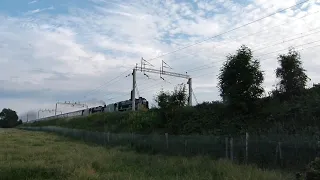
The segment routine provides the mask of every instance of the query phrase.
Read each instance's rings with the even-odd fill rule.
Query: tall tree
[[[155,101],[160,109],[164,109],[168,108],[170,101],[170,96],[171,96],[169,92],[165,92],[162,90],[156,95],[155,100]]]
[[[254,59],[251,50],[247,46],[243,45],[238,49],[236,54],[227,56],[227,60],[223,66],[220,70],[218,87],[220,91],[220,95],[225,103],[230,107],[231,107],[235,110],[240,110],[248,112],[254,106],[253,102],[260,97],[261,97],[264,91],[262,84],[264,80],[263,73],[260,69],[260,64],[258,60]]]
[[[163,109],[175,107],[181,107],[186,106],[188,98],[188,96],[186,92],[186,88],[185,84],[180,84],[178,85],[177,85],[172,93],[168,92],[161,91],[156,97],[155,100],[160,108]]]
[[[186,88],[185,84],[180,84],[178,85],[177,85],[172,93],[171,98],[171,104],[177,107],[182,107],[187,105],[188,97],[187,93],[186,92]]]
[[[183,107],[187,105],[188,96],[186,92],[186,88],[185,84],[180,84],[175,87],[174,91],[170,92],[166,92],[162,91],[155,97],[155,101],[156,101],[160,110],[162,118],[161,117],[161,122],[160,124],[170,132],[174,133],[178,133],[179,132],[179,128],[181,124],[176,117],[179,108]]]
[[[10,109],[4,108],[0,113],[0,127],[5,128],[11,128],[17,126],[19,122],[18,121],[18,117],[16,112]]]
[[[280,92],[282,92],[287,96],[285,97],[290,97],[294,95],[299,95],[305,88],[307,82],[309,78],[308,77],[305,72],[305,69],[303,69],[301,60],[300,59],[300,54],[292,48],[290,48],[288,54],[283,54],[278,56],[278,61],[280,66],[276,70],[276,77],[280,79],[279,83],[278,84],[279,88],[278,88]]]

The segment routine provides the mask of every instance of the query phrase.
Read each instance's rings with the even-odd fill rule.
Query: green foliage
[[[283,54],[278,56],[278,61],[280,65],[281,66],[276,69],[276,77],[280,79],[280,81],[278,85],[279,87],[279,91],[285,93],[287,97],[291,97],[295,95],[300,95],[304,89],[306,85],[308,78],[308,77],[305,72],[305,69],[303,69],[301,60],[300,59],[300,54],[292,48],[289,50],[288,54]]]
[[[64,136],[72,137],[77,139],[81,139],[89,142],[110,147],[121,146],[126,146],[132,148],[141,153],[175,155],[192,156],[203,155],[207,155],[214,159],[225,158],[225,136],[199,135],[175,135],[169,134],[168,141],[168,146],[166,146],[166,139],[164,133],[154,133],[145,135],[136,133],[103,133],[81,130],[72,129],[57,127],[25,127],[27,128],[20,127],[23,129],[37,131],[54,132]],[[316,147],[317,142],[316,138],[309,137],[277,135],[259,136],[250,135],[248,146],[249,144],[248,155],[249,153],[248,163],[257,165],[261,168],[284,168],[293,171],[303,168],[310,160],[314,158],[314,154],[320,149]],[[234,163],[244,163],[245,155],[245,147],[244,134],[241,135],[233,136]],[[275,150],[278,144],[278,140],[282,142],[281,149],[283,155],[281,160],[278,152],[276,155]]]
[[[192,107],[186,107],[187,97],[185,85],[177,86],[172,93],[161,91],[155,98],[159,108],[153,108],[147,111],[103,113],[91,115],[87,117],[68,119],[58,119],[28,124],[26,126],[46,126],[53,125],[63,127],[96,131],[106,131],[114,133],[125,133],[132,132],[140,134],[169,133],[172,140],[174,135],[192,135],[196,134],[207,135],[230,135],[234,137],[239,137],[249,131],[250,136],[249,161],[258,162],[264,165],[272,163],[269,159],[280,160],[274,153],[279,141],[283,142],[282,147],[282,151],[286,158],[279,163],[286,167],[303,164],[310,161],[317,149],[313,140],[318,140],[320,136],[320,111],[320,87],[317,85],[309,89],[305,89],[307,78],[304,70],[301,66],[300,55],[290,48],[288,55],[280,55],[278,59],[280,66],[276,71],[276,75],[280,80],[278,87],[271,92],[268,97],[262,97],[263,91],[262,84],[264,79],[259,62],[253,58],[251,50],[247,46],[242,46],[235,55],[229,55],[226,62],[221,69],[218,85],[223,102],[205,102]],[[197,151],[208,153],[219,154],[219,150],[209,149],[225,144],[212,144],[212,139],[207,140],[195,139],[188,141],[192,152]],[[137,149],[141,150],[146,149],[153,152],[158,148],[154,135],[149,143],[140,139]],[[243,156],[243,139],[234,139],[235,156],[239,162]],[[178,147],[171,150],[181,153],[185,138],[182,140],[178,138],[171,141],[169,147]],[[318,177],[318,159],[309,166],[309,177]],[[267,137],[265,140],[251,138],[257,135]],[[295,140],[284,142],[286,138],[292,138]],[[205,143],[206,147],[202,147]]]
[[[0,113],[0,127],[5,128],[11,128],[16,126],[20,124],[22,124],[22,120],[18,121],[18,117],[16,112],[10,109],[6,108],[4,108]]]
[[[318,156],[314,161],[310,162],[307,167],[305,180],[319,180],[320,178],[320,159]]]
[[[166,92],[162,91],[156,96],[155,100],[157,103],[160,110],[157,112],[159,112],[159,116],[163,119],[161,128],[165,129],[167,132],[171,132],[175,134],[181,132],[180,127],[180,122],[177,122],[178,119],[177,119],[176,115],[179,110],[187,105],[188,97],[186,90],[185,84],[178,84],[180,85],[176,86],[173,92]]]
[[[176,86],[173,92],[168,92],[160,91],[160,93],[156,96],[155,100],[158,105],[159,108],[162,109],[166,109],[173,108],[182,107],[186,106],[188,98],[188,96],[186,92],[186,88],[185,84],[181,84],[177,86]]]
[[[219,88],[224,101],[206,102],[199,104],[194,107],[186,107],[188,97],[186,92],[186,88],[183,84],[178,86],[171,92],[167,92],[161,91],[155,98],[159,108],[152,108],[146,112],[142,111],[136,112],[122,112],[95,114],[87,117],[76,118],[67,120],[61,119],[33,123],[34,126],[51,125],[73,128],[115,132],[134,132],[141,133],[164,132],[171,134],[207,134],[222,135],[229,134],[233,135],[240,134],[247,132],[251,134],[266,134],[270,133],[281,134],[305,134],[320,137],[319,129],[320,123],[319,119],[320,115],[320,87],[316,86],[312,88],[303,90],[302,94],[293,96],[289,99],[283,98],[285,93],[277,89],[268,96],[261,98],[263,91],[261,85],[264,79],[263,74],[260,70],[259,61],[253,58],[251,50],[247,46],[242,46],[235,55],[229,55],[227,61],[221,69],[219,80]],[[283,78],[283,87],[304,88],[306,78],[303,74],[304,70],[301,67],[300,57],[297,52],[290,50],[288,55],[279,55],[281,66],[278,71],[278,76]],[[287,78],[294,78],[288,84]],[[290,69],[294,69],[294,73],[289,73]],[[299,85],[293,87],[292,82]]]
[[[251,50],[247,47],[243,45],[240,49],[238,49],[236,54],[228,56],[226,61],[220,71],[219,78],[219,84],[220,96],[222,97],[223,101],[227,103],[229,107],[232,107],[232,110],[239,110],[242,112],[246,112],[250,111],[254,106],[253,102],[258,99],[262,95],[264,91],[262,85],[264,79],[262,71],[260,71],[260,64],[258,60],[254,60],[252,54]]]
[[[160,109],[167,109],[169,107],[170,103],[170,92],[164,92],[162,89],[162,92],[161,90],[157,96],[156,95],[155,101]]]
[[[320,125],[319,117],[320,117],[320,87],[315,87],[307,89],[303,95],[291,98],[290,101],[281,101],[276,97],[267,97],[259,100],[255,103],[259,111],[249,114],[239,114],[235,116],[230,116],[230,111],[224,103],[216,101],[214,102],[205,102],[192,107],[183,107],[172,109],[152,109],[147,111],[102,113],[95,114],[85,117],[81,117],[69,119],[58,119],[32,123],[25,125],[40,126],[48,126],[52,125],[71,128],[99,131],[108,131],[117,133],[122,132],[133,132],[147,134],[155,132],[166,132],[170,134],[212,134],[216,135],[235,134],[243,134],[248,131],[251,134],[302,134],[320,137],[319,129]]]
[[[123,147],[113,148],[107,148],[86,143],[56,135],[47,133],[15,130],[10,130],[0,135],[0,175],[2,180],[18,180],[22,179],[37,180],[57,180],[61,179],[76,180],[108,180],[112,179],[117,180],[151,180],[149,179],[158,180],[205,180],[209,179],[220,180],[229,180],[233,179],[248,180],[292,180],[291,175],[283,172],[260,170],[253,166],[237,165],[224,160],[214,160],[205,156],[193,157],[187,157],[156,155],[140,154],[127,149]],[[74,134],[74,131],[69,134]]]

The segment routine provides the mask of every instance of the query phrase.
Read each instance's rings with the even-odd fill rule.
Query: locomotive
[[[131,111],[132,109],[132,103],[131,99],[123,101],[122,101],[107,105],[94,107],[89,108],[71,112],[66,113],[53,116],[51,116],[35,120],[36,121],[53,119],[58,118],[66,118],[83,116],[87,116],[91,114],[105,112],[112,112],[121,111],[119,112],[126,111]],[[139,99],[135,99],[135,110],[149,109],[149,105],[148,101],[144,98],[142,97],[137,98]],[[30,121],[30,123],[33,122],[35,121]]]

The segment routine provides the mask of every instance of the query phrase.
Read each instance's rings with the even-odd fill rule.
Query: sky
[[[320,0],[239,0],[133,0],[67,0],[0,0],[0,108],[12,108],[25,120],[26,112],[37,112],[41,109],[54,109],[56,102],[79,102],[87,104],[91,107],[99,105],[103,102],[108,104],[129,99],[132,86],[132,76],[128,76],[136,64],[141,64],[141,57],[150,63],[149,68],[159,69],[163,60],[171,67],[164,70],[189,75],[192,79],[194,92],[193,105],[206,101],[220,100],[217,82],[219,71],[228,54],[234,54],[241,45],[247,45],[253,52],[253,56],[260,61],[265,78],[263,86],[268,93],[277,82],[274,71],[278,67],[277,56],[288,52],[288,47],[293,47],[300,52],[303,65],[311,79],[308,85],[320,82],[319,68],[320,40]],[[162,75],[163,81],[159,74],[145,73],[137,71],[137,96],[145,97],[150,103],[154,104],[154,96],[161,90],[172,91],[177,84],[187,83],[187,79]],[[58,104],[58,111],[67,112],[82,109]],[[40,111],[40,117],[52,115],[52,112],[45,113]],[[261,18],[280,10],[288,9],[265,18]],[[36,118],[34,114],[31,118]]]

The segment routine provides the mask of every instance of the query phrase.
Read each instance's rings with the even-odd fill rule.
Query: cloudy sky
[[[261,67],[265,74],[264,86],[268,92],[276,82],[274,71],[278,65],[276,57],[281,53],[286,53],[291,45],[300,51],[303,65],[311,79],[310,84],[320,82],[320,76],[317,72],[320,68],[319,56],[320,52],[320,0],[238,0],[121,0],[9,0],[0,0],[0,108],[11,108],[22,114],[31,110],[36,112],[40,109],[53,109],[57,101],[73,101],[87,102],[90,106],[103,101],[107,104],[129,99],[132,86],[132,76],[128,76],[136,63],[140,63],[142,57],[150,62],[155,69],[160,69],[162,59],[172,68],[167,70],[184,74],[187,72],[193,79],[193,89],[198,102],[220,100],[217,86],[217,75],[222,64],[228,54],[233,53],[243,44],[249,46],[253,51],[255,57],[261,61]],[[162,88],[166,90],[173,90],[174,86],[180,83],[187,83],[186,79],[164,76],[165,81],[161,79],[159,74],[147,73],[148,77],[141,72],[137,72],[137,94],[146,98],[152,103],[154,95]],[[259,21],[255,21],[282,9],[290,8]],[[58,109],[64,112],[71,110],[71,107],[60,105]],[[187,46],[188,48],[174,51]],[[193,98],[193,105],[197,102]],[[228,31],[240,27],[233,31]]]

